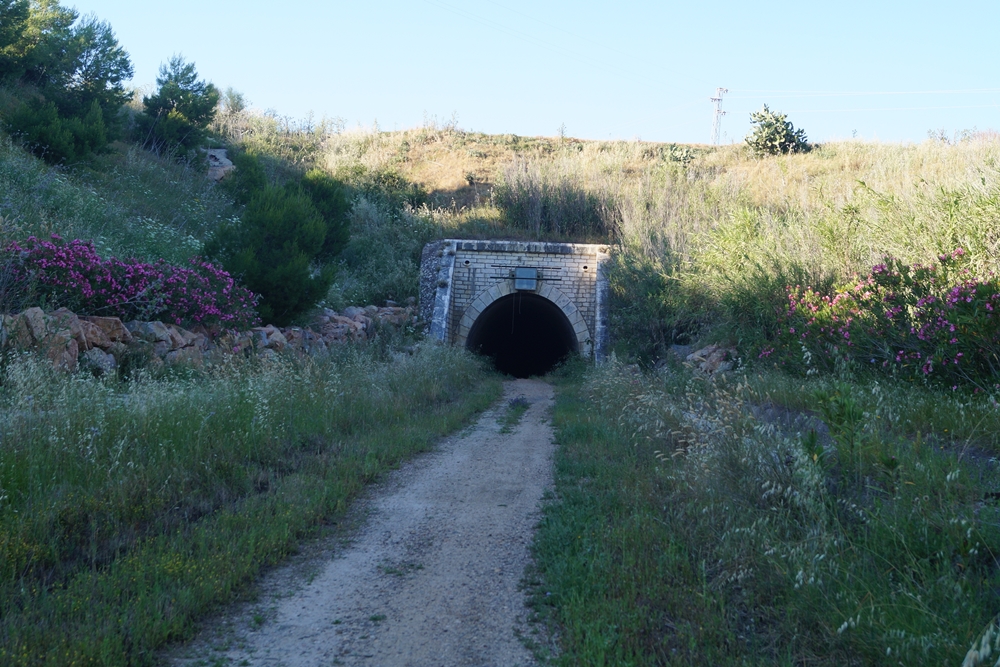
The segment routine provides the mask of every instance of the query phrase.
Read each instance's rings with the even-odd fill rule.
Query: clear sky
[[[814,141],[850,138],[922,142],[930,130],[1000,129],[1000,1],[953,0],[949,2],[828,0],[820,2],[682,1],[557,2],[542,0],[367,0],[353,1],[171,0],[168,4],[129,0],[63,0],[63,4],[110,22],[135,64],[135,86],[153,86],[159,65],[177,52],[195,63],[201,77],[244,93],[254,107],[293,117],[342,117],[348,125],[400,129],[456,118],[459,128],[486,132],[554,136],[563,124],[569,137],[708,143],[713,113],[709,99],[717,87],[725,87],[722,143],[741,141],[749,128],[749,112],[765,104],[784,113]]]

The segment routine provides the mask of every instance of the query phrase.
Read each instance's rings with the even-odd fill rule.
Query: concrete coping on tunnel
[[[593,254],[608,253],[609,246],[601,244],[581,244],[501,240],[466,240],[448,239],[444,242],[452,244],[455,250],[482,252],[524,253],[545,254]]]

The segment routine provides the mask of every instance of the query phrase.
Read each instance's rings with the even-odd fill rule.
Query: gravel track
[[[175,653],[174,665],[215,664],[296,667],[336,665],[407,666],[519,666],[536,664],[517,636],[526,623],[525,595],[518,585],[530,560],[529,549],[543,493],[551,485],[553,444],[549,413],[553,400],[553,387],[536,379],[505,382],[503,401],[485,413],[473,427],[443,440],[435,450],[403,466],[374,487],[352,511],[361,525],[344,546],[327,545],[326,552],[313,557],[312,576],[303,581],[300,567],[279,569],[265,580],[261,599],[216,625],[215,637],[198,639]],[[500,433],[499,417],[503,415],[509,400],[523,395],[531,405],[512,433]]]

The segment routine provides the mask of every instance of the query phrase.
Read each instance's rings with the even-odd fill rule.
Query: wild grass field
[[[5,601],[0,621],[0,663],[12,665],[156,665],[156,649],[190,635],[198,618],[240,593],[260,571],[295,550],[297,542],[338,518],[364,485],[458,427],[497,398],[499,385],[476,358],[422,345],[412,356],[372,346],[362,349],[347,348],[325,359],[236,358],[201,372],[183,372],[156,378],[140,374],[125,381],[66,375],[30,355],[6,358],[0,390],[0,526],[0,595]]]

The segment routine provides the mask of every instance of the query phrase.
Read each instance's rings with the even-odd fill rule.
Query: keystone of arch
[[[577,349],[581,355],[588,357],[591,353],[592,341],[588,327],[582,313],[570,297],[553,285],[543,283],[535,293],[553,303],[563,312],[573,329],[577,340]],[[479,294],[466,309],[460,321],[456,344],[464,347],[473,324],[490,305],[499,299],[515,292],[508,280],[493,285]]]

